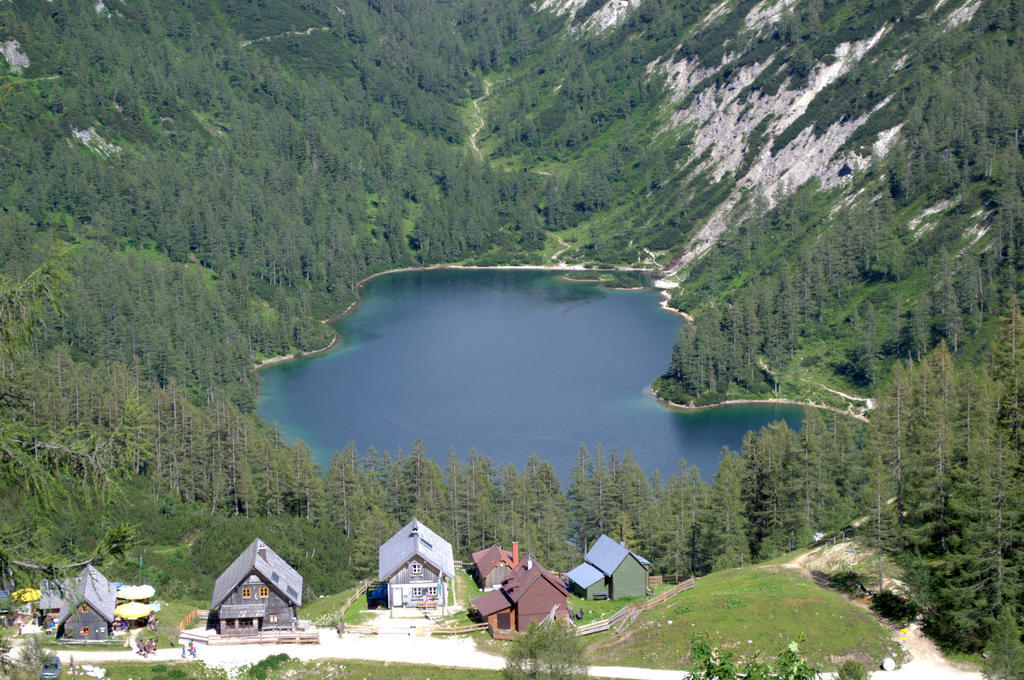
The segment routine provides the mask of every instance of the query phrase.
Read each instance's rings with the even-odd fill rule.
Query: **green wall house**
[[[584,562],[566,574],[570,591],[579,597],[589,600],[598,599],[618,599],[630,597],[642,597],[648,594],[650,561],[625,548],[624,544],[616,542],[605,535],[601,535],[585,556]]]

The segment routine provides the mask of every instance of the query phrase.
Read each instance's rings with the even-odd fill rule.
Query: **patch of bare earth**
[[[926,637],[917,624],[912,624],[905,629],[899,629],[883,619],[879,620],[892,632],[894,641],[906,651],[909,659],[899,669],[889,672],[877,671],[871,675],[874,679],[909,680],[982,680],[982,674],[976,670],[952,663],[930,639]],[[871,551],[863,551],[852,541],[846,540],[798,554],[787,562],[768,566],[793,570],[823,587],[828,587],[828,575],[852,569],[874,555]],[[870,598],[864,597],[850,599],[853,604],[870,612]],[[888,588],[900,589],[904,585],[895,579],[887,579],[882,583]]]

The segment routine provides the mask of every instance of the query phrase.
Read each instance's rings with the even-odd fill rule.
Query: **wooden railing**
[[[319,631],[284,631],[282,632],[264,632],[245,635],[235,635],[224,637],[212,636],[206,639],[207,645],[269,644],[319,644]]]
[[[614,626],[615,632],[619,633],[633,623],[641,613],[658,605],[686,590],[693,588],[695,584],[693,577],[691,577],[656,596],[640,602],[628,604],[613,614],[608,618],[578,626],[573,631],[577,637],[608,630]]]
[[[479,623],[477,624],[470,624],[454,627],[436,627],[430,630],[430,634],[447,635],[454,635],[470,633],[488,629],[488,623]]]
[[[356,590],[340,607],[339,614],[342,620],[346,612],[357,599],[368,589],[370,581],[365,579],[360,581]]]
[[[200,610],[197,608],[193,608],[179,623],[177,627],[177,632],[180,633],[190,627],[197,617],[200,617],[204,615],[208,616],[208,610]]]

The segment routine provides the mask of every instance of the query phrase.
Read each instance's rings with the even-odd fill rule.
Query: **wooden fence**
[[[177,626],[177,634],[189,628],[196,619],[208,616],[208,610],[200,610],[197,608],[193,608],[182,620]]]
[[[214,636],[207,637],[204,641],[210,646],[225,645],[258,644],[318,644],[320,640],[319,631],[304,631],[286,632],[267,632],[245,635],[235,635],[226,637]]]
[[[341,606],[339,612],[339,619],[338,628],[339,634],[348,630],[351,632],[356,632],[352,626],[346,626],[344,622],[344,616],[347,611],[358,598],[368,589],[371,582],[367,579],[360,581],[356,590]]]
[[[582,636],[608,630],[614,627],[617,634],[633,623],[641,613],[663,603],[682,592],[694,587],[695,580],[691,577],[656,596],[640,602],[628,604],[613,614],[608,618],[578,626],[574,630],[575,636]]]
[[[479,623],[477,624],[470,624],[454,627],[436,627],[430,630],[430,634],[445,635],[454,635],[470,633],[488,629],[488,623]]]

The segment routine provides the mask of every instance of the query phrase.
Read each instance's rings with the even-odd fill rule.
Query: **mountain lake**
[[[311,357],[271,365],[260,370],[259,416],[279,429],[287,442],[304,439],[325,469],[333,452],[352,442],[362,454],[372,445],[380,452],[408,451],[418,437],[443,470],[450,447],[464,460],[471,449],[491,459],[494,466],[511,463],[521,470],[532,453],[551,463],[565,483],[580,445],[621,456],[629,449],[647,474],[658,468],[664,478],[677,471],[680,459],[698,467],[705,480],[714,474],[723,445],[737,450],[745,433],[780,419],[799,429],[803,408],[770,404],[740,405],[686,412],[663,405],[650,393],[649,384],[668,367],[673,342],[684,321],[659,307],[660,296],[649,284],[642,290],[609,290],[592,283],[568,282],[556,271],[513,269],[436,269],[380,275],[363,284],[360,304],[334,324],[340,339],[334,349]]]

